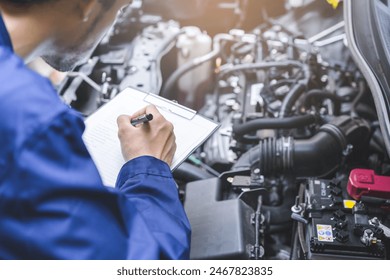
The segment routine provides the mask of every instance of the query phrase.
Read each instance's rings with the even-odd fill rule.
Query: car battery
[[[386,259],[387,251],[386,247],[387,239],[381,228],[370,222],[375,216],[370,214],[364,203],[355,201],[351,199],[346,190],[346,181],[309,179],[307,183],[306,192],[306,207],[305,211],[309,222],[306,226],[306,239],[308,251],[307,259]]]

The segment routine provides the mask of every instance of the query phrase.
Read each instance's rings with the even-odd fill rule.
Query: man
[[[88,58],[93,49],[112,24],[119,9],[129,4],[129,0],[0,0],[0,259],[184,259],[189,257],[189,224],[178,198],[177,189],[169,168],[176,148],[172,125],[152,106],[143,109],[132,116],[122,116],[118,118],[119,134],[123,155],[127,162],[120,172],[115,189],[105,188],[81,138],[84,128],[81,117],[62,103],[48,81],[27,69],[23,63],[40,56],[53,67],[61,71],[71,70],[78,61]],[[131,118],[144,113],[153,113],[153,122],[136,127],[129,124]]]

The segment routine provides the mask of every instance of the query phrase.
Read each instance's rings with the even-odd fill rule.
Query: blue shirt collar
[[[13,51],[12,43],[10,37],[3,20],[0,12],[0,45],[1,47],[5,47],[12,51]]]

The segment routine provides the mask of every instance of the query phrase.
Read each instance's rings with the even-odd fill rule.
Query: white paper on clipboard
[[[120,93],[112,100],[85,120],[86,128],[83,137],[84,141],[98,169],[104,184],[111,187],[115,186],[115,183],[120,170],[125,162],[121,153],[120,144],[117,134],[118,130],[116,121],[118,116],[122,114],[130,115],[142,108],[150,104],[154,104],[163,116],[174,125],[174,131],[176,138],[177,149],[171,167],[172,171],[176,168],[220,126],[218,124],[199,115],[195,111],[156,95],[146,93],[132,88],[128,88]]]

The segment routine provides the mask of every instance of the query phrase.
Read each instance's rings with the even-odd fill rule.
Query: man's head
[[[89,57],[91,53],[108,30],[112,25],[119,10],[130,3],[130,0],[0,0],[0,11],[4,18],[12,40],[16,52],[27,60],[40,56],[49,64],[56,69],[62,71],[68,71],[74,68],[78,62],[82,61]]]

